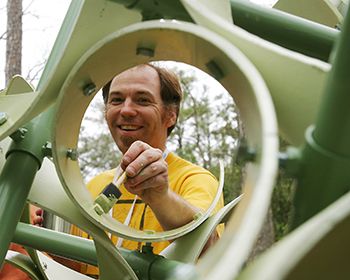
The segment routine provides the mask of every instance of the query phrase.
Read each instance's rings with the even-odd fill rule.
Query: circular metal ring
[[[108,36],[99,42],[83,55],[68,76],[61,90],[57,103],[57,110],[53,132],[53,156],[60,179],[68,195],[90,221],[106,230],[124,238],[133,240],[150,241],[170,240],[183,235],[192,230],[202,222],[201,218],[195,223],[191,223],[178,229],[151,234],[130,228],[113,219],[108,215],[97,215],[93,209],[93,200],[83,182],[78,163],[67,156],[67,151],[77,146],[80,124],[86,109],[93,97],[90,89],[87,95],[85,88],[100,88],[117,74],[133,66],[150,61],[169,60],[183,62],[194,66],[213,76],[224,86],[233,97],[240,112],[241,119],[244,124],[248,145],[254,148],[257,154],[255,162],[248,165],[245,181],[245,188],[247,192],[242,201],[244,208],[238,209],[238,215],[245,211],[251,193],[256,183],[262,180],[261,167],[267,160],[268,152],[272,162],[276,160],[278,148],[276,120],[272,103],[268,90],[259,73],[246,57],[230,43],[218,35],[202,27],[189,23],[162,20],[138,23],[131,25]],[[269,172],[268,176],[273,176],[277,169],[277,164],[274,171]]]

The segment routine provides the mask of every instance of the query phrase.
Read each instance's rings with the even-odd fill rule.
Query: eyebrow
[[[139,90],[141,91],[137,91],[134,95],[139,96],[145,96],[149,97],[153,100],[155,100],[156,99],[154,95],[150,92],[146,90]],[[114,96],[112,95],[116,96],[121,95],[123,96],[124,94],[120,91],[112,91],[109,93],[109,97]]]

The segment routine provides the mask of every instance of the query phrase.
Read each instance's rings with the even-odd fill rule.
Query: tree
[[[89,109],[90,113],[86,115],[82,123],[78,145],[79,161],[80,167],[83,177],[86,182],[99,173],[116,167],[120,163],[121,154],[111,136],[105,121],[104,118],[104,104],[102,100],[102,96],[96,96]]]
[[[228,94],[224,92],[213,94],[205,84],[199,83],[194,72],[186,71],[174,68],[180,79],[184,95],[178,122],[168,141],[171,148],[180,156],[190,161],[198,164],[211,171],[214,175],[219,176],[219,160],[223,160],[225,165],[225,176],[224,193],[225,203],[229,202],[239,194],[241,190],[241,168],[236,162],[235,157],[241,132],[239,128],[239,117],[232,98]]]
[[[241,193],[242,176],[244,172],[242,167],[237,163],[235,155],[236,155],[240,139],[244,138],[244,134],[240,128],[240,124],[238,112],[232,99],[227,93],[216,93],[214,97],[209,98],[209,93],[206,85],[199,85],[193,73],[176,70],[179,76],[182,84],[184,95],[184,99],[182,105],[182,112],[178,122],[177,128],[169,141],[178,144],[176,152],[186,159],[199,164],[208,169],[218,177],[219,173],[218,162],[220,159],[224,161],[225,165],[224,199],[226,204]],[[275,234],[273,216],[273,211],[269,209],[265,222],[250,256],[250,260],[254,259],[256,256],[271,246],[275,239]],[[194,89],[194,87],[199,88],[199,92]]]
[[[21,74],[22,54],[22,17],[23,13],[22,8],[22,0],[8,0],[7,5],[7,20],[6,43],[6,56],[5,75],[6,85],[12,77],[17,74]]]

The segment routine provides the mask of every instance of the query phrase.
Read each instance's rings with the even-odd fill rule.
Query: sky
[[[26,78],[31,68],[38,69],[37,65],[41,64],[48,56],[58,32],[61,24],[70,2],[69,0],[23,0],[23,11],[24,9],[23,24],[22,75]],[[6,40],[0,40],[0,88],[4,87],[5,79],[4,70],[5,66]],[[0,0],[0,34],[6,31],[6,4],[7,0]]]
[[[70,0],[23,0],[24,17],[23,18],[23,44],[22,75],[24,78],[28,78],[28,73],[32,77],[38,70],[42,68],[42,64],[49,55],[55,39],[66,12],[70,4]],[[5,77],[4,72],[5,64],[6,42],[5,40],[0,40],[0,89],[4,88],[5,84]],[[0,35],[6,31],[6,4],[7,0],[0,0]],[[251,0],[253,2],[271,7],[276,0]],[[36,86],[37,80],[32,81],[34,86]],[[36,76],[40,78],[40,74]]]

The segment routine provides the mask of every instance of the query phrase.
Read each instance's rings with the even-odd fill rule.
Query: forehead
[[[117,75],[112,81],[110,88],[110,93],[115,92],[127,93],[132,92],[148,92],[152,94],[160,97],[160,81],[159,76],[156,70],[151,67],[146,65],[137,66],[127,70]]]

